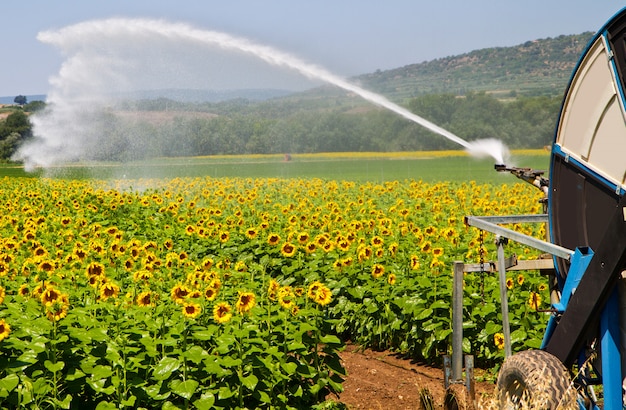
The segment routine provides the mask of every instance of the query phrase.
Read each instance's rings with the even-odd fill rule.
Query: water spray
[[[166,43],[179,52],[185,44],[237,52],[256,57],[272,66],[293,70],[309,79],[320,80],[354,93],[374,104],[385,108],[434,132],[463,147],[467,152],[476,157],[491,157],[499,164],[505,162],[508,151],[501,141],[491,139],[469,142],[392,102],[380,95],[364,89],[318,66],[310,64],[279,50],[220,32],[202,30],[183,24],[175,24],[157,20],[117,18],[79,23],[56,31],[39,32],[38,40],[57,47],[67,56],[58,75],[51,79],[52,88],[48,94],[49,109],[45,115],[33,117],[33,130],[37,140],[20,148],[14,159],[23,160],[27,169],[80,159],[88,154],[90,147],[98,149],[100,141],[93,131],[93,120],[85,114],[86,101],[105,100],[116,87],[127,87],[133,83],[132,70],[143,54],[151,52],[155,44]],[[139,78],[149,74],[142,72]]]

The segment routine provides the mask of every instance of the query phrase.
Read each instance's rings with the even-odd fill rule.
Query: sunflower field
[[[452,269],[454,261],[477,262],[483,248],[487,259],[496,259],[492,235],[464,226],[463,216],[538,213],[540,192],[527,184],[426,183],[413,180],[367,183],[314,179],[206,178],[106,182],[28,178],[3,178],[0,191],[3,212],[0,216],[0,400],[2,407],[55,408],[303,408],[322,403],[329,393],[341,391],[345,372],[338,355],[347,342],[377,349],[391,349],[435,365],[450,348]],[[473,353],[481,366],[491,366],[503,357],[502,331],[497,277],[478,273],[465,275],[464,322],[464,350]],[[546,318],[536,310],[547,307],[547,289],[538,273],[526,272],[508,278],[513,350],[539,346]],[[546,236],[544,226],[517,225],[512,228],[541,238]],[[511,243],[507,249],[522,258],[537,257],[528,250]]]

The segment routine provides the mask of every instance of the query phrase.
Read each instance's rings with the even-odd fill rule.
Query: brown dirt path
[[[413,409],[422,409],[420,398],[420,393],[426,388],[432,397],[435,409],[443,409],[445,395],[443,370],[411,361],[391,352],[379,352],[366,349],[361,351],[355,345],[348,345],[341,357],[347,372],[347,376],[344,382],[344,391],[337,397],[328,397],[344,404],[351,410],[367,410],[392,409],[396,410]],[[490,382],[476,382],[476,398],[490,398],[494,389],[494,384]]]

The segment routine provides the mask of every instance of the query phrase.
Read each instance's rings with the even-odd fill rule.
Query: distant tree
[[[19,95],[14,98],[14,102],[19,105],[25,105],[27,102],[27,97],[26,97],[22,95]]]
[[[24,105],[24,111],[29,112],[34,112],[42,110],[46,107],[46,103],[43,101],[32,101]]]

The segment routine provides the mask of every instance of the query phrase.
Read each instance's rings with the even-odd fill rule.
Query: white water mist
[[[468,142],[440,127],[377,94],[364,89],[320,67],[303,61],[279,50],[220,32],[201,30],[185,24],[177,24],[156,20],[118,18],[80,23],[55,31],[40,32],[38,40],[59,48],[66,58],[59,72],[50,82],[52,87],[48,94],[48,108],[44,114],[33,117],[35,140],[20,149],[14,158],[24,161],[27,170],[38,166],[45,167],[87,158],[92,153],[112,143],[102,140],[94,124],[107,125],[100,112],[112,106],[111,96],[145,87],[154,87],[159,81],[168,83],[166,88],[175,87],[190,59],[217,50],[251,56],[275,67],[290,69],[309,79],[326,82],[359,95],[372,103],[390,110],[456,143],[475,156],[492,156],[497,163],[504,163],[507,150],[500,141],[486,140]],[[216,62],[212,61],[205,61],[207,69]],[[163,73],[167,74],[167,81],[162,80]],[[125,143],[133,143],[131,135]],[[154,69],[160,73],[155,78]],[[139,149],[148,149],[140,145]]]

